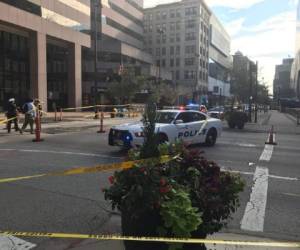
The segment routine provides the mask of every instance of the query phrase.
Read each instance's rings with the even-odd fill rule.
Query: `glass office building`
[[[0,111],[4,109],[8,99],[12,97],[16,98],[18,104],[21,105],[28,98],[39,98],[43,103],[45,109],[51,109],[54,105],[63,107],[80,106],[82,102],[82,75],[82,47],[88,48],[91,46],[90,31],[91,27],[90,6],[90,0],[54,0],[50,1],[32,0],[0,0]]]

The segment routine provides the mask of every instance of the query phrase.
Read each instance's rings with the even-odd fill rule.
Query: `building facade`
[[[283,59],[282,64],[278,65],[275,66],[275,75],[273,83],[273,97],[275,101],[278,101],[278,99],[283,98],[290,98],[294,97],[293,94],[293,90],[291,89],[290,78],[292,65],[295,59],[289,58],[285,59]]]
[[[230,73],[232,69],[233,65],[232,57],[230,53],[231,39],[229,35],[223,26],[213,13],[210,19],[210,35],[209,58],[209,70],[208,87],[209,105],[215,106],[216,105],[224,105],[225,99],[231,97],[230,88]]]
[[[255,63],[248,58],[248,57],[243,55],[242,53],[238,51],[233,56],[233,66],[231,76],[231,93],[238,96],[240,100],[239,101],[244,103],[248,103],[249,102],[249,98],[253,99],[255,94],[254,95],[254,91],[255,87],[254,86],[257,72]]]
[[[148,8],[144,10],[144,35],[145,45],[144,49],[154,56],[156,65],[171,72],[174,85],[179,96],[179,103],[186,103],[190,101],[201,102],[203,96],[206,96],[208,91],[208,76],[209,54],[209,24],[211,12],[203,0],[183,0],[179,2],[167,4],[162,4],[152,8]]]
[[[294,91],[294,95],[299,99],[300,99],[300,0],[298,2],[297,14],[296,29],[295,54],[295,58],[294,61],[292,65],[290,79],[290,88]]]
[[[4,109],[5,104],[9,98],[15,97],[19,106],[28,98],[39,98],[43,103],[44,108],[55,105],[64,107],[81,105],[82,94],[81,85],[82,76],[81,72],[82,62],[82,47],[89,48],[91,44],[91,40],[88,34],[90,30],[90,0],[85,0],[0,0],[0,110]]]
[[[125,69],[129,68],[135,72],[135,75],[140,75],[155,76],[156,72],[158,71],[154,65],[154,61],[151,55],[144,51],[143,30],[143,0],[93,0],[92,3],[97,5],[93,10],[91,14],[92,18],[92,49],[83,49],[83,81],[82,85],[83,95],[83,105],[87,105],[93,103],[95,95],[97,104],[105,102],[105,93],[108,88],[110,82],[116,81],[120,78],[119,74],[120,68]],[[97,66],[97,72],[96,77],[94,72],[95,56],[95,32],[94,20],[95,14],[102,18],[97,18],[97,23],[96,27],[98,31],[97,46],[98,61]],[[170,78],[170,75],[162,71],[164,78]],[[100,4],[102,7],[100,10]]]

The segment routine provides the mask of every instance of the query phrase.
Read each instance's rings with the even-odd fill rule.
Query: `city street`
[[[247,184],[245,189],[241,196],[241,205],[223,233],[232,233],[240,235],[255,236],[276,240],[298,241],[300,237],[300,170],[299,166],[300,142],[300,128],[296,126],[292,119],[284,114],[272,110],[263,126],[248,124],[244,131],[224,129],[223,135],[218,141],[215,147],[201,147],[206,157],[217,162],[224,170],[239,172]],[[117,211],[111,211],[110,206],[104,199],[101,189],[109,185],[107,178],[111,173],[92,174],[57,177],[51,177],[29,180],[25,180],[7,184],[0,184],[0,201],[0,230],[93,234],[101,234],[120,233],[120,218]],[[8,135],[0,133],[0,178],[32,175],[82,166],[91,166],[102,163],[118,162],[123,160],[126,155],[115,148],[107,146],[107,134],[96,134],[97,127],[88,127],[76,132],[68,131],[55,134],[43,134],[44,142],[38,143],[31,142],[32,135]],[[22,238],[27,241],[37,246],[33,249],[70,249],[82,244],[82,240],[75,240],[32,238]],[[270,124],[275,126],[277,146],[265,146]],[[87,241],[91,247],[95,242]],[[93,249],[86,246],[81,249]],[[0,239],[0,245],[5,241]]]

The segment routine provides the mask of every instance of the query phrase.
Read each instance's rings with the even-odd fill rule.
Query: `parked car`
[[[217,118],[218,119],[223,120],[225,116],[225,108],[222,106],[217,106],[219,107],[215,107],[208,110],[208,115],[213,118]]]

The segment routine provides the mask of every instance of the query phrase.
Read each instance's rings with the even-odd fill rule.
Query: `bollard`
[[[31,140],[34,142],[41,142],[44,140],[42,139],[41,138],[41,126],[40,113],[37,109],[37,112],[35,120],[35,127],[36,125],[35,133],[35,139]]]
[[[57,109],[55,107],[54,120],[56,123],[57,121]]]
[[[100,118],[100,130],[96,132],[99,133],[105,133],[105,129],[104,131],[103,126],[104,114],[102,110]]]
[[[58,120],[62,121],[63,111],[62,107],[61,109],[60,107],[60,119]]]
[[[99,119],[99,109],[97,107],[95,111],[94,119]]]

